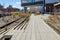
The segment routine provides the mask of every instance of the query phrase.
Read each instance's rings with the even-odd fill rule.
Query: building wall
[[[44,4],[43,3],[44,0],[21,0],[21,6],[24,6],[22,7],[26,6],[30,6],[39,5],[39,6]]]
[[[54,10],[54,4],[46,4],[46,12],[53,12]]]
[[[0,14],[3,14],[3,11],[0,10]]]
[[[60,12],[60,5],[56,6],[57,13],[58,12]]]

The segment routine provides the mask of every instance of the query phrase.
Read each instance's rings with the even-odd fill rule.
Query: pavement
[[[60,35],[59,35],[49,26],[44,22],[43,17],[43,16],[39,15],[38,16],[34,16],[34,15],[33,13],[30,17],[30,20],[28,24],[26,29],[24,30],[17,30],[12,37],[11,40],[60,40]],[[45,17],[46,16],[44,16],[44,17]]]

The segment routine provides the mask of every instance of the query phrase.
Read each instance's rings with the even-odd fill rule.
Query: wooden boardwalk
[[[28,24],[26,29],[24,30],[25,29],[20,30],[19,28],[19,30],[15,30],[15,31],[11,39],[12,40],[60,40],[60,36],[50,27],[43,21],[43,18],[42,20],[40,15],[38,16],[34,16],[34,14],[32,14],[30,18],[30,21],[26,24]]]

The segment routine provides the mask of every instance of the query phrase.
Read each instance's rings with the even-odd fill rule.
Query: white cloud
[[[16,2],[16,4],[21,4],[21,2]]]
[[[16,8],[16,6],[12,6],[15,8]]]

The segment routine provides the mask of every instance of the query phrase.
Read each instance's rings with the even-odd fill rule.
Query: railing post
[[[43,0],[43,14],[45,14],[45,0]]]

